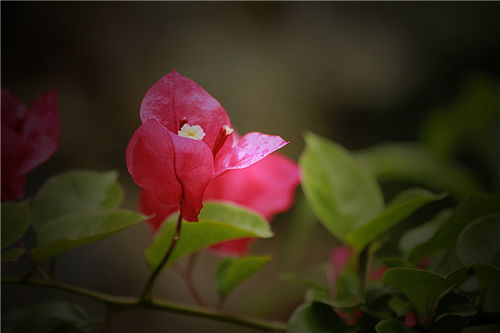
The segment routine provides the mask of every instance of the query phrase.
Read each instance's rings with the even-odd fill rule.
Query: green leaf
[[[60,301],[48,302],[34,305],[2,314],[2,332],[7,333],[41,333],[64,332],[72,332],[76,330],[80,332],[89,332],[93,326],[93,323],[84,309],[76,304]]]
[[[391,202],[390,202],[385,210],[375,218],[347,235],[347,241],[358,249],[361,249],[369,243],[375,240],[384,232],[408,216],[416,210],[426,204],[433,201],[442,199],[444,194],[437,195],[423,189],[409,189],[400,194]]]
[[[44,224],[38,233],[37,246],[32,252],[34,259],[39,261],[66,251],[72,248],[108,237],[132,225],[144,220],[144,216],[140,214],[133,212],[121,210],[114,210],[112,211],[103,211],[82,213],[68,214]]]
[[[373,219],[383,208],[383,199],[380,188],[371,174],[357,164],[345,149],[331,141],[310,133],[305,136],[306,148],[300,158],[300,164],[302,171],[302,185],[307,199],[310,203],[315,214],[327,229],[340,239],[345,240],[347,234]]]
[[[438,304],[435,317],[438,322],[441,318],[452,315],[462,316],[466,317],[476,315],[477,311],[474,305],[473,305],[468,297],[452,292],[444,296]]]
[[[472,192],[476,192],[481,190],[479,183],[472,173],[459,164],[445,159],[434,154],[423,145],[415,143],[387,143],[364,150],[355,153],[356,159],[371,171],[379,181],[383,182],[388,181],[403,181],[422,185],[437,190],[443,190],[448,191],[459,197],[464,197]]]
[[[272,259],[268,256],[246,256],[248,257],[236,258],[227,258],[221,261],[215,275],[218,292],[219,292],[222,298],[225,298],[234,288],[257,272]]]
[[[436,215],[429,221],[423,224],[404,233],[399,242],[399,248],[403,253],[406,258],[411,251],[411,250],[417,246],[426,242],[433,236],[438,228],[450,217],[452,212],[449,208],[440,212]]]
[[[474,194],[462,201],[452,214],[441,226],[429,240],[415,247],[409,254],[409,260],[413,262],[417,262],[429,255],[444,249],[454,248],[458,237],[467,224],[478,218],[487,215],[500,212],[500,197],[483,194]]]
[[[22,256],[25,252],[24,248],[18,247],[14,247],[1,252],[1,261],[4,262],[17,262],[20,256]]]
[[[388,304],[390,308],[393,312],[395,312],[398,317],[403,315],[408,312],[408,311],[410,307],[410,303],[407,299],[402,297],[398,295],[399,296],[395,296],[389,300]]]
[[[404,323],[398,320],[394,319],[387,319],[380,322],[376,325],[375,329],[377,333],[417,333],[417,331],[413,330],[405,325]]]
[[[500,214],[495,214],[483,217],[476,220],[467,226],[458,237],[456,245],[456,251],[457,255],[464,265],[469,266],[480,264],[490,264],[497,267],[500,267],[500,246],[499,242],[500,238]]]
[[[105,210],[116,208],[121,202],[123,197],[122,189],[116,181],[118,174],[114,171],[105,172],[83,171],[70,171],[50,178],[42,187],[37,194],[34,199],[32,207],[33,227],[38,232],[44,224],[61,216],[72,213]]]
[[[360,305],[362,300],[358,297],[352,297],[333,300],[330,296],[327,290],[317,288],[309,288],[306,292],[305,296],[305,300],[310,303],[315,302],[320,302],[331,306],[337,308],[343,308],[345,309],[354,307]]]
[[[1,246],[2,250],[11,245],[21,238],[25,234],[29,224],[29,211],[28,200],[20,202],[3,202],[1,205]]]
[[[436,321],[432,323],[428,331],[430,333],[444,333],[442,332],[451,333],[461,333],[467,325],[468,320],[465,317],[451,314],[443,316]]]
[[[412,303],[421,316],[425,317],[429,316],[429,312],[440,298],[446,293],[455,287],[466,281],[471,275],[469,269],[464,267],[451,273],[445,278],[437,274],[428,271],[411,268],[394,268],[387,270],[384,276],[384,283],[389,286],[401,291]]]
[[[489,265],[474,265],[473,268],[478,282],[482,290],[485,290],[498,283],[500,283],[500,270],[496,268]]]
[[[205,202],[202,210],[199,216],[199,222],[194,223],[183,221],[181,236],[170,258],[165,267],[184,256],[202,249],[209,246],[226,240],[247,237],[251,237],[268,238],[273,236],[268,223],[261,216],[234,204],[210,202]],[[174,213],[162,226],[155,236],[153,243],[145,252],[147,262],[152,269],[156,268],[160,262],[169,246],[175,231],[176,223],[178,216]]]
[[[288,333],[340,333],[347,332],[347,328],[343,322],[330,306],[319,302],[308,304],[304,304],[295,310],[291,316],[288,323]]]

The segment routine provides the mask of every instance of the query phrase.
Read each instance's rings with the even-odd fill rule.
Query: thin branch
[[[22,240],[18,240],[17,242],[25,251],[26,256],[32,265],[33,269],[32,271],[25,276],[25,279],[29,279],[34,273],[35,271],[39,273],[41,277],[45,280],[49,280],[50,279],[38,262],[36,262],[32,256],[30,249],[27,246]]]
[[[189,261],[185,270],[180,267],[173,269],[175,273],[181,277],[185,283],[188,290],[191,295],[198,305],[206,307],[207,305],[202,296],[195,285],[192,277],[196,263],[198,255],[198,253],[194,253],[189,257]]]
[[[152,295],[152,290],[155,282],[163,268],[168,261],[174,250],[178,241],[179,241],[181,232],[182,222],[182,213],[179,213],[179,215],[176,226],[176,230],[172,239],[169,247],[167,251],[159,264],[152,273],[149,278],[145,286],[141,295],[141,301],[151,299]]]
[[[287,327],[286,323],[248,316],[232,314],[215,310],[195,306],[191,306],[152,298],[147,300],[142,300],[132,297],[116,296],[96,291],[78,287],[53,280],[49,281],[41,280],[25,280],[10,278],[3,278],[1,283],[20,285],[29,285],[45,287],[61,290],[89,298],[109,305],[118,310],[145,308],[160,311],[169,312],[209,319],[262,330],[267,331],[282,332],[286,331]]]

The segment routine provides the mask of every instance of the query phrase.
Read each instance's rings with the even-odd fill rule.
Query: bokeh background
[[[137,188],[126,171],[125,150],[131,135],[139,125],[139,106],[146,90],[162,76],[174,68],[200,84],[224,106],[240,133],[255,131],[280,135],[292,142],[282,152],[296,160],[305,146],[302,137],[306,130],[331,138],[350,149],[361,149],[388,141],[427,141],[425,129],[434,115],[463,99],[479,84],[498,92],[500,71],[500,3],[482,3],[263,3],[87,2],[2,2],[1,82],[28,104],[45,91],[54,89],[58,92],[62,125],[62,143],[55,156],[30,175],[27,192],[33,195],[49,176],[72,169],[118,170],[126,194],[124,207],[136,209]],[[285,320],[302,299],[304,287],[279,278],[283,272],[292,269],[308,270],[327,261],[330,250],[337,242],[300,206],[272,222],[276,238],[255,243],[251,253],[273,254],[273,263],[233,293],[227,304],[228,310]],[[82,286],[120,295],[138,295],[149,273],[142,255],[152,240],[148,225],[140,224],[104,241],[70,251],[57,259],[56,278]],[[473,102],[464,118],[474,124],[451,155],[473,171],[486,190],[499,191],[500,122],[497,111],[480,118],[481,110]],[[116,315],[113,328],[117,332],[255,332],[227,324],[163,313],[136,311]],[[44,289],[8,286],[2,288],[3,311],[44,299],[75,299],[97,318],[105,316],[101,304]],[[218,259],[205,251],[196,270],[196,282],[209,302],[215,303],[213,272]],[[192,303],[179,277],[169,271],[158,281],[156,293],[163,298]],[[19,266],[3,265],[4,274],[25,272],[29,265],[25,262]],[[448,118],[452,125],[455,121],[452,108]],[[299,190],[298,202],[303,200]]]

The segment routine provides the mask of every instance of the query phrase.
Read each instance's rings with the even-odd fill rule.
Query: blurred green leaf
[[[89,317],[85,310],[76,304],[60,301],[37,304],[2,314],[2,332],[7,333],[42,333],[65,332],[74,332],[74,330],[81,332],[89,332],[93,326],[93,322]]]
[[[42,187],[34,198],[32,206],[33,227],[38,232],[44,224],[49,222],[66,214],[81,212],[88,212],[100,210],[106,210],[116,208],[121,202],[123,197],[123,193],[120,186],[116,181],[118,176],[116,171],[103,172],[87,171],[70,171],[50,178]]]
[[[354,328],[348,328],[330,306],[319,302],[304,304],[295,310],[291,316],[288,323],[288,333],[345,333],[358,331]]]
[[[14,247],[6,250],[3,250],[1,254],[1,261],[4,262],[17,262],[20,256],[22,256],[25,252],[24,248],[18,247]]]
[[[28,200],[20,202],[2,202],[1,207],[1,246],[2,250],[11,245],[21,238],[26,232],[28,228],[30,220],[29,204]]]
[[[312,287],[307,290],[305,296],[305,300],[310,303],[315,302],[320,302],[331,306],[337,308],[344,308],[342,309],[352,308],[361,304],[361,299],[358,297],[353,297],[338,299],[332,299],[329,294],[327,290]]]
[[[401,193],[392,201],[388,205],[386,209],[375,218],[369,222],[356,229],[347,235],[347,241],[358,249],[362,249],[365,246],[376,239],[388,229],[408,216],[416,210],[426,204],[433,201],[442,199],[444,196],[443,194],[437,195],[423,189],[410,189]]]
[[[498,84],[494,81],[483,75],[477,74],[468,78],[463,85],[460,94],[454,101],[447,105],[439,107],[429,114],[428,118],[422,126],[422,139],[427,145],[440,154],[446,156],[454,156],[465,146],[475,144],[485,131],[492,128],[492,125],[496,123],[500,106],[500,101],[498,91]]]
[[[440,318],[436,321],[432,322],[432,323],[428,331],[430,333],[461,333],[467,325],[468,320],[464,317],[459,315],[449,314],[450,315],[445,315]]]
[[[225,298],[234,288],[257,272],[272,259],[268,256],[246,256],[248,257],[236,258],[227,258],[222,260],[219,265],[216,272],[215,277],[218,291],[222,298]]]
[[[384,276],[384,283],[389,286],[401,291],[411,302],[422,317],[428,317],[430,311],[438,300],[446,293],[455,287],[466,281],[471,275],[468,268],[464,267],[451,273],[445,278],[437,274],[428,271],[411,268],[394,268],[387,270]]]
[[[500,270],[492,266],[482,264],[484,265],[476,265],[472,267],[474,271],[478,282],[482,290],[485,290],[496,284],[500,283]]]
[[[490,264],[497,267],[500,267],[500,214],[492,214],[478,219],[466,226],[457,239],[456,248],[457,255],[464,265],[469,266],[480,264]]]
[[[399,244],[399,248],[403,253],[406,258],[411,250],[417,246],[429,240],[435,233],[438,228],[450,217],[452,212],[449,208],[440,212],[429,221],[415,228],[406,231],[400,239]]]
[[[405,325],[404,323],[398,320],[394,319],[387,319],[380,322],[376,325],[375,329],[377,333],[417,333],[417,331],[413,330]]]
[[[358,228],[372,219],[382,211],[384,203],[380,188],[371,174],[357,165],[348,152],[338,144],[309,132],[305,137],[306,147],[300,158],[300,164],[302,171],[302,185],[306,196],[315,214],[327,229],[339,238],[345,240],[348,233]]]
[[[181,237],[169,260],[165,266],[167,266],[180,258],[209,246],[226,240],[247,237],[251,237],[268,238],[273,236],[268,223],[264,218],[240,206],[226,203],[206,202],[199,216],[199,222],[194,223],[183,221]],[[169,246],[175,232],[176,222],[179,216],[174,214],[165,222],[157,233],[151,246],[145,252],[146,259],[151,269],[154,269],[160,262]]]
[[[111,211],[105,211],[68,214],[55,219],[43,225],[38,233],[37,246],[32,252],[34,259],[39,261],[66,251],[72,248],[108,237],[132,225],[144,220],[144,216],[135,212],[120,210],[115,210]]]
[[[454,248],[458,237],[466,225],[480,217],[494,213],[500,212],[500,197],[483,194],[474,194],[463,200],[448,219],[441,225],[433,236],[427,241],[419,245],[412,249],[409,255],[409,260],[413,262],[417,262],[425,257],[438,251],[450,248]]]
[[[443,190],[448,191],[459,197],[463,197],[472,192],[480,191],[481,187],[478,181],[469,170],[457,163],[440,157],[433,153],[424,146],[417,143],[386,143],[354,153],[356,160],[362,164],[374,174],[378,181],[403,181],[422,185],[435,190]]]
[[[388,304],[390,308],[393,312],[395,312],[398,317],[403,315],[408,312],[408,311],[410,307],[410,303],[407,299],[398,295],[396,296],[395,296],[390,299]]]
[[[463,316],[471,316],[476,314],[477,310],[468,297],[452,292],[444,296],[440,301],[437,307],[435,316],[437,321],[446,316],[454,315]]]

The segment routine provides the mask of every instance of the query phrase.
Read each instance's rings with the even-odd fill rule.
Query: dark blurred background
[[[296,160],[304,147],[302,135],[307,130],[329,137],[350,149],[360,149],[388,141],[422,141],[422,128],[435,111],[459,99],[471,78],[480,78],[498,88],[500,72],[500,3],[273,3],[77,2],[6,2],[2,1],[2,83],[28,104],[45,91],[54,89],[58,92],[62,125],[61,146],[54,157],[30,175],[27,192],[32,195],[49,176],[72,169],[118,170],[125,190],[125,208],[136,208],[137,188],[126,171],[125,150],[130,137],[139,124],[139,105],[147,89],[162,76],[174,68],[201,85],[223,105],[240,133],[255,131],[280,135],[292,142],[283,152]],[[326,262],[331,248],[337,241],[315,225],[307,247],[295,246],[286,225],[298,215],[296,210],[278,217],[273,223],[277,238],[256,242],[251,253],[271,253],[276,259],[267,268],[235,291],[227,303],[228,310],[285,320],[302,299],[303,287],[276,278],[283,270]],[[57,278],[79,285],[121,295],[138,294],[148,274],[142,251],[151,243],[150,229],[142,223],[106,240],[73,250],[59,257],[56,273]],[[226,324],[168,314],[136,311],[119,314],[114,323],[115,332],[255,332]],[[498,143],[491,142],[489,161],[466,150],[457,152],[456,157],[473,170],[487,189],[498,191]],[[9,286],[2,288],[3,311],[21,306],[37,300],[67,297],[61,293],[42,289]],[[203,252],[195,279],[210,304],[215,301],[213,270],[218,258]],[[163,275],[156,288],[157,294],[165,298],[192,303],[180,279],[170,272]],[[103,306],[83,299],[68,297],[77,300],[96,317],[103,317]],[[4,272],[25,272],[29,265],[4,265]]]

